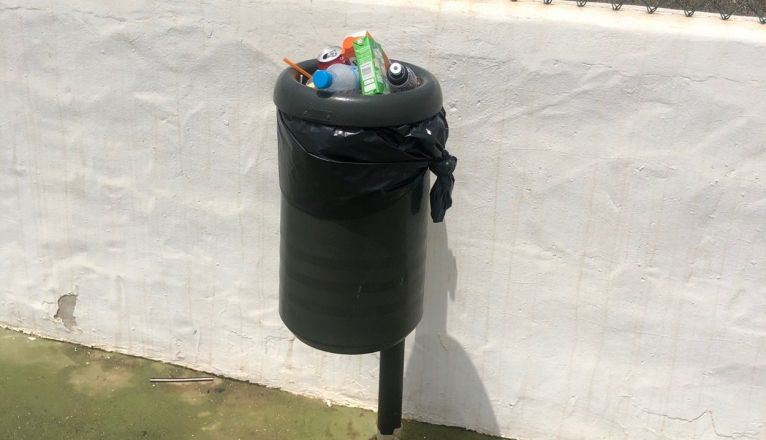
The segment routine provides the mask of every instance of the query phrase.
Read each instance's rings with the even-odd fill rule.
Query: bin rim
[[[429,71],[410,63],[397,61],[411,68],[421,80],[421,84],[414,89],[383,95],[366,96],[358,94],[323,92],[306,86],[297,81],[299,75],[295,70],[289,67],[282,71],[277,80],[274,90],[273,101],[279,110],[292,116],[322,124],[349,127],[369,128],[395,126],[418,122],[432,117],[440,111],[443,105],[441,89],[437,79]],[[311,73],[316,70],[317,60],[307,60],[297,63],[304,69]]]

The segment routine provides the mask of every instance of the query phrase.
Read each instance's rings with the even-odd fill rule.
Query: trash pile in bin
[[[366,30],[346,36],[343,40],[341,46],[330,46],[321,51],[317,59],[317,69],[313,75],[285,57],[284,61],[300,74],[299,81],[308,87],[331,92],[355,92],[364,95],[374,95],[400,92],[415,88],[419,85],[419,79],[410,67],[398,62],[391,62],[380,44]]]

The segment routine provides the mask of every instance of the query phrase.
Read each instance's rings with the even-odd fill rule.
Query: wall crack
[[[756,433],[738,432],[734,432],[731,434],[722,433],[718,430],[712,410],[705,410],[695,417],[689,418],[679,417],[661,413],[653,412],[647,409],[641,408],[644,413],[664,418],[665,419],[687,423],[692,423],[698,421],[707,415],[709,416],[710,424],[715,435],[720,438],[737,439],[749,439],[758,440],[759,438]]]

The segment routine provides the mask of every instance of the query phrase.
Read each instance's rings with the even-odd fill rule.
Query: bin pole
[[[380,352],[379,394],[378,411],[378,429],[380,434],[385,435],[393,435],[395,430],[401,427],[402,417],[403,380],[404,368],[404,348],[405,344],[404,340],[397,344]]]

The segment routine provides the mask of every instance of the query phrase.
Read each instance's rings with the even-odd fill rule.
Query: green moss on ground
[[[327,407],[323,402],[252,384],[219,378],[213,382],[176,384],[150,384],[150,377],[183,377],[209,375],[176,366],[29,336],[0,328],[0,432],[5,440],[108,440],[151,439],[174,440],[311,440],[338,439],[367,440],[375,434],[375,414],[370,411],[340,406]],[[489,440],[495,438],[458,429],[406,421],[402,440]]]

